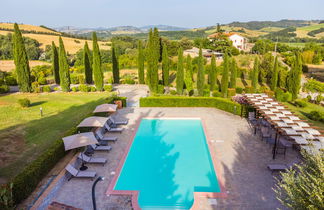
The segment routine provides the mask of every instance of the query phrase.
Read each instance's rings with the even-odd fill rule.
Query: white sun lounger
[[[73,177],[82,178],[92,178],[92,179],[96,176],[96,172],[92,171],[80,171],[78,170],[70,164],[68,164],[65,168],[68,173],[71,174],[72,177],[69,180]]]
[[[103,164],[104,165],[107,161],[107,159],[103,158],[98,158],[90,157],[84,154],[82,154],[80,153],[78,157],[80,159],[87,163],[99,164]]]

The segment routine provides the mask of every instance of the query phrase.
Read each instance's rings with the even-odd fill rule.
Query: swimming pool
[[[192,205],[194,201],[194,192],[220,192],[220,188],[209,151],[201,120],[199,119],[142,119],[139,127],[113,190],[138,191],[138,200],[139,206],[143,209],[189,209]]]

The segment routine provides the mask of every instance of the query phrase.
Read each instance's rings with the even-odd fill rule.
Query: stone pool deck
[[[275,181],[271,172],[267,170],[267,164],[272,163],[289,163],[297,156],[296,152],[288,149],[285,160],[282,155],[278,155],[276,160],[272,160],[271,147],[260,139],[260,136],[254,136],[251,128],[245,119],[214,108],[147,108],[129,107],[118,111],[118,117],[129,119],[129,123],[121,134],[108,134],[112,136],[118,136],[118,142],[109,144],[114,148],[109,152],[96,152],[94,156],[108,158],[108,163],[104,166],[87,164],[89,171],[96,171],[98,175],[106,177],[104,181],[98,183],[96,190],[97,209],[132,209],[130,196],[106,195],[108,187],[114,176],[117,167],[129,143],[132,139],[136,131],[136,128],[141,119],[147,117],[199,117],[204,121],[209,138],[216,154],[219,167],[219,171],[217,175],[221,177],[225,186],[226,198],[218,198],[215,206],[215,200],[212,201],[206,198],[201,198],[197,208],[195,209],[275,209],[282,206],[276,199],[272,189],[275,185]],[[53,200],[65,204],[84,209],[92,209],[91,188],[93,182],[89,179],[75,179],[65,182],[58,191]]]

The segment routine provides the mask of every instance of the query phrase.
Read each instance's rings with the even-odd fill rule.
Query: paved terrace
[[[288,149],[285,160],[280,154],[274,161],[272,158],[272,147],[261,140],[258,135],[253,135],[253,130],[245,119],[214,108],[147,108],[129,107],[118,111],[118,116],[122,118],[129,118],[129,123],[121,134],[113,134],[118,137],[118,141],[111,144],[113,148],[110,152],[95,152],[94,157],[107,157],[108,163],[104,166],[87,164],[88,170],[95,171],[101,176],[105,177],[104,181],[98,183],[96,189],[97,209],[132,209],[131,204],[131,198],[128,196],[106,195],[107,188],[112,179],[123,154],[136,131],[136,127],[142,118],[149,117],[199,117],[204,120],[209,138],[217,155],[217,160],[220,167],[220,174],[216,174],[223,179],[225,189],[228,193],[227,198],[218,198],[216,206],[206,198],[202,198],[198,209],[275,209],[282,206],[276,199],[272,189],[275,185],[275,181],[271,172],[267,170],[267,164],[272,163],[290,163],[297,155],[295,151]],[[55,201],[83,209],[92,209],[91,188],[93,182],[89,179],[80,179],[74,178],[69,181],[64,183],[54,198]],[[138,95],[139,92],[135,90],[130,90],[130,94]],[[128,91],[124,90],[123,95],[128,95]],[[137,95],[132,98],[138,98]],[[145,93],[142,89],[140,92]]]

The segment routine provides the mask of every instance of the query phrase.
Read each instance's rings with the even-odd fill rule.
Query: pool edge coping
[[[194,192],[194,200],[191,210],[197,210],[199,206],[200,200],[201,197],[210,198],[226,198],[227,194],[225,188],[223,177],[221,175],[221,169],[220,160],[216,158],[216,152],[213,148],[211,144],[212,143],[209,134],[207,130],[207,125],[204,119],[200,117],[143,117],[138,119],[134,131],[132,132],[131,139],[127,145],[126,149],[121,158],[115,171],[115,174],[112,180],[109,184],[106,193],[107,196],[112,195],[127,195],[131,196],[132,206],[134,210],[142,210],[138,203],[138,197],[139,191],[129,190],[115,190],[113,189],[116,184],[131,147],[133,143],[140,124],[143,119],[197,119],[201,120],[203,129],[206,139],[208,147],[211,157],[214,169],[220,189],[220,192]]]

